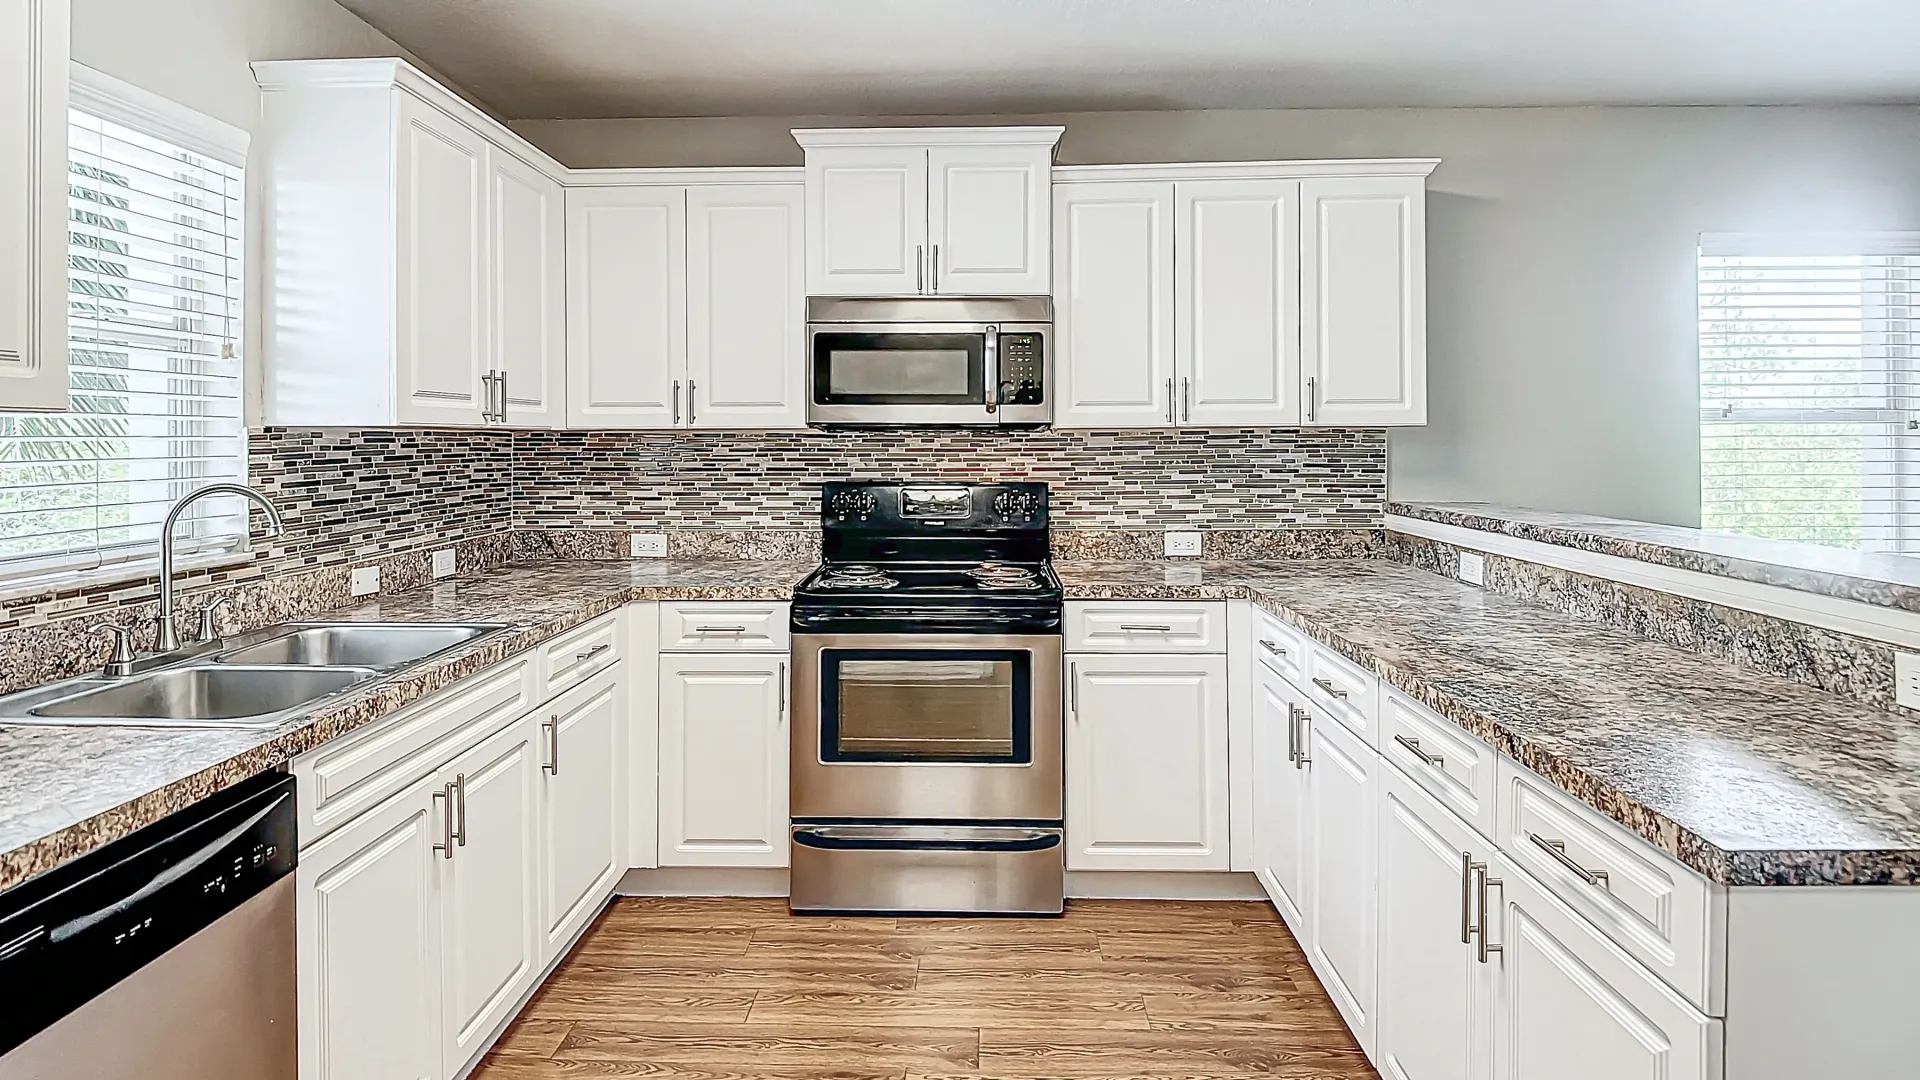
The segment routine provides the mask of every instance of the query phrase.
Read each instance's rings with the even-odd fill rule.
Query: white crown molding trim
[[[958,126],[954,127],[900,127],[793,129],[790,134],[803,148],[890,145],[917,146],[963,145],[1027,145],[1056,146],[1065,129],[1061,126],[1017,126],[987,127]]]
[[[70,66],[70,107],[112,122],[166,140],[229,165],[245,168],[251,138],[248,132],[98,70],[73,62]]]
[[[1440,158],[1407,158],[1403,159],[1277,160],[1234,162],[1087,165],[1055,166],[1051,173],[1055,183],[1127,182],[1149,180],[1233,179],[1282,179],[1363,176],[1394,176],[1427,177],[1440,165]]]
[[[571,187],[612,187],[691,186],[722,184],[747,184],[804,185],[805,169],[799,166],[771,166],[763,167],[574,169],[568,171],[566,183]]]
[[[1395,515],[1386,516],[1386,529],[1480,552],[1494,554],[1737,609],[1806,624],[1908,648],[1920,649],[1920,614],[1760,583],[1750,582],[1456,526]]]

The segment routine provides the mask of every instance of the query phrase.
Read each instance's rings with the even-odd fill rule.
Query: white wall
[[[260,112],[259,93],[249,66],[253,60],[412,55],[331,0],[72,0],[72,54],[74,60],[255,134],[257,144]],[[249,367],[249,424],[260,416],[259,378],[262,245],[258,181],[249,184],[245,357]]]
[[[1474,498],[1683,524],[1698,524],[1698,454],[1694,247],[1700,231],[1920,229],[1920,107],[1434,110],[1323,110],[1101,113],[1015,118],[762,118],[519,122],[514,127],[571,166],[799,164],[801,157],[787,130],[813,124],[1064,122],[1061,163],[1435,155],[1445,161],[1432,178],[1429,208],[1430,426],[1392,435],[1391,492],[1403,498]]]

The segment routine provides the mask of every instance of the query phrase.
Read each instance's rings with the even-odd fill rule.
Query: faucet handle
[[[103,669],[107,675],[117,677],[131,674],[135,653],[132,643],[133,628],[114,624],[102,623],[88,627],[90,633],[110,633],[114,639],[109,657]]]
[[[217,630],[217,617],[219,610],[227,604],[232,596],[228,595],[213,600],[199,610],[197,641],[202,643],[213,641],[219,636]]]

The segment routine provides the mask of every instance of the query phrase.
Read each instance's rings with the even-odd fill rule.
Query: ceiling
[[[1920,3],[1913,0],[340,0],[355,12],[501,114],[513,119],[651,116],[976,114],[1140,109],[1850,102],[1920,102]]]

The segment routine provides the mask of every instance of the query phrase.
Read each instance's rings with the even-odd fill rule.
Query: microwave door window
[[[814,336],[814,400],[820,404],[871,405],[913,404],[936,405],[969,405],[985,403],[984,337],[979,334],[890,334],[822,333]]]

